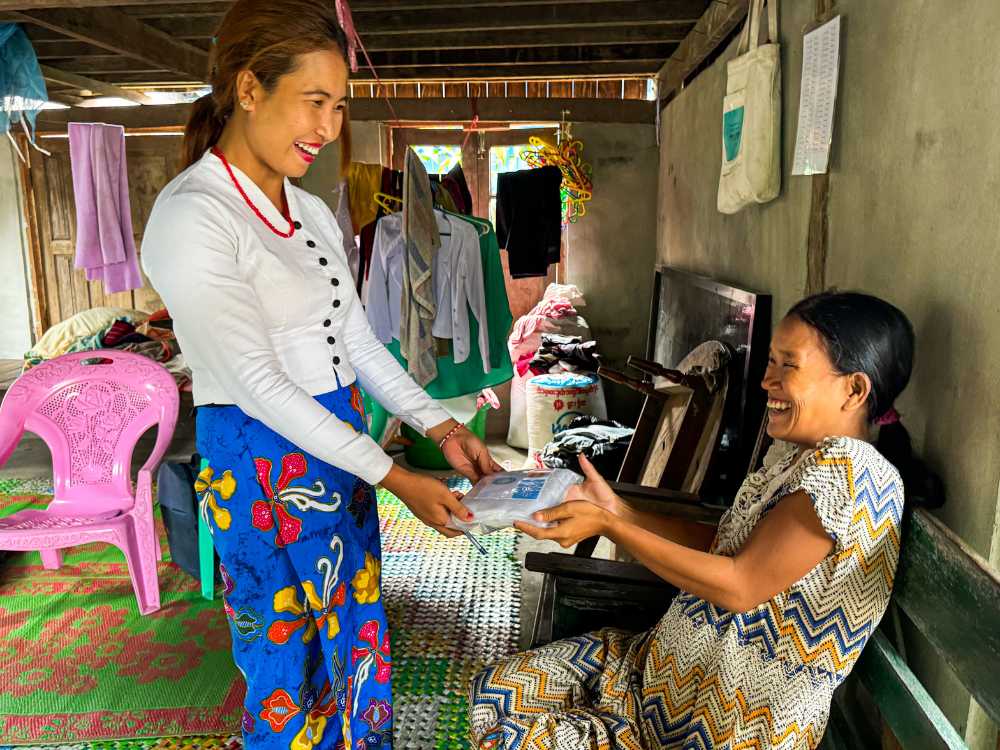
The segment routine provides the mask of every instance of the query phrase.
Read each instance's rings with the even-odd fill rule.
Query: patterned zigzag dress
[[[835,543],[833,551],[801,580],[750,611],[732,613],[682,590],[656,628],[638,636],[607,630],[558,642],[509,658],[482,671],[472,682],[470,712],[474,746],[483,750],[638,750],[677,748],[684,750],[812,750],[823,736],[834,689],[845,679],[887,608],[899,553],[899,533],[904,497],[902,482],[895,468],[869,443],[846,438],[831,438],[797,460],[795,450],[746,479],[730,511],[723,517],[711,551],[732,556],[742,547],[761,518],[784,497],[801,489],[811,497],[821,523]]]

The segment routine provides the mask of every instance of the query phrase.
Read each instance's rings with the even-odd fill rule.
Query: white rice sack
[[[601,380],[595,375],[584,373],[559,373],[535,376],[528,381],[526,388],[526,402],[528,445],[528,466],[541,466],[540,455],[547,443],[553,439],[554,435],[568,428],[570,422],[577,416],[591,415],[604,419],[607,415]]]
[[[516,364],[521,355],[528,352],[535,353],[539,347],[542,333],[554,333],[562,335],[579,336],[584,343],[593,339],[588,325],[582,316],[570,316],[565,318],[545,318],[540,321],[540,327],[523,341],[515,345],[508,345],[512,360]],[[528,448],[528,433],[525,400],[525,387],[529,379],[534,376],[530,371],[523,377],[517,374],[516,367],[511,384],[510,411],[510,421],[506,443],[512,447],[523,449]]]

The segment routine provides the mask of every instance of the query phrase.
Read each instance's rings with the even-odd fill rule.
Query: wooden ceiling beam
[[[79,105],[86,101],[86,98],[81,96],[75,95],[66,91],[49,91],[49,98],[50,101],[71,106]]]
[[[392,104],[401,120],[427,122],[469,122],[476,110],[482,122],[532,122],[559,121],[563,109],[568,111],[568,119],[573,122],[603,122],[653,124],[655,115],[654,103],[640,100],[509,98],[484,98],[474,101],[467,99],[393,99]],[[38,132],[64,133],[68,122],[104,122],[120,124],[128,128],[163,128],[180,126],[186,123],[191,105],[165,105],[152,107],[112,108],[74,108],[70,110],[44,110],[38,114]],[[351,102],[351,118],[356,121],[387,121],[392,119],[384,99],[358,99]]]
[[[447,9],[359,13],[354,18],[359,32],[396,33],[439,33],[445,31],[452,33],[473,31],[566,28],[619,25],[694,23],[700,18],[705,7],[705,0],[636,0],[628,2],[548,5],[536,3],[502,7],[484,7],[465,12]]]
[[[369,13],[382,13],[406,11],[448,10],[453,11],[474,8],[513,8],[526,5],[561,5],[630,4],[636,0],[357,0],[351,3],[352,14],[359,16]],[[212,15],[220,18],[226,8],[218,3],[164,2],[124,5],[122,11],[137,18],[176,18],[206,16]],[[0,11],[7,2],[16,4],[18,0],[0,0]],[[45,2],[58,2],[61,0],[41,0]]]
[[[668,43],[616,47],[604,46],[533,48],[507,50],[491,49],[486,50],[371,53],[377,71],[400,68],[430,68],[503,65],[550,65],[593,62],[598,63],[626,62],[636,59],[658,61],[669,59],[677,44]],[[154,66],[144,66],[122,56],[91,56],[74,59],[64,59],[53,63],[65,70],[87,76],[103,76],[112,79],[118,74],[125,73],[166,75],[166,71]]]
[[[152,102],[149,98],[138,92],[126,90],[105,82],[48,66],[49,65],[40,65],[41,72],[45,80],[71,87],[79,91],[87,90],[107,96],[116,97],[142,104],[151,104]]]
[[[681,42],[687,35],[693,25],[658,25],[645,24],[638,26],[620,26],[578,27],[570,29],[528,29],[524,30],[427,34],[366,34],[362,39],[370,53],[412,50],[505,49],[521,47],[602,46],[630,44]]]
[[[41,42],[31,38],[29,33],[32,45],[39,60],[60,59],[75,59],[97,54],[105,52],[85,42],[69,41]]]
[[[177,0],[0,0],[0,12],[15,11],[28,11],[48,9],[87,9],[103,7],[113,7],[131,5],[149,6],[154,5],[175,5]],[[223,6],[228,5],[233,0],[203,0],[201,6],[214,3]]]
[[[495,49],[592,46],[613,46],[633,44],[678,43],[684,39],[693,25],[671,25],[619,26],[571,29],[564,32],[557,30],[535,30],[461,33],[457,34],[365,35],[363,40],[369,53],[432,50]],[[83,42],[45,40],[42,35],[55,35],[45,30],[29,27],[29,37],[39,59],[83,58],[101,55],[105,51]],[[210,36],[198,37],[181,37],[190,43],[208,46]]]
[[[677,45],[672,43],[639,45],[532,48],[432,51],[407,51],[372,53],[373,62],[377,71],[394,68],[420,68],[507,65],[540,65],[593,62],[597,63],[626,62],[639,59],[646,60],[664,60],[670,57]]]
[[[511,80],[517,79],[564,80],[587,78],[654,78],[663,61],[662,58],[649,60],[515,65],[475,65],[454,67],[379,68],[379,78],[384,81],[403,82]],[[193,87],[200,86],[200,82],[176,76],[147,73],[118,73],[102,77],[110,83],[121,86],[140,87],[178,86]],[[374,80],[371,72],[360,71],[352,76],[352,81],[366,83]]]
[[[52,64],[65,70],[83,75],[110,76],[120,73],[141,73],[148,74],[153,73],[169,77],[174,75],[160,67],[118,55],[93,55],[69,59],[53,60]]]
[[[664,103],[669,102],[679,92],[688,76],[706,59],[747,16],[749,8],[749,0],[712,0],[711,4],[687,37],[658,72],[657,77],[659,81],[659,97]]]
[[[541,30],[560,33],[574,29],[649,26],[689,26],[699,19],[705,7],[705,0],[622,0],[618,2],[550,4],[536,2],[505,7],[484,6],[480,8],[442,9],[389,12],[355,12],[355,24],[367,48],[369,37],[383,38],[390,35],[439,34],[458,34],[508,31]],[[188,16],[165,18],[148,17],[144,21],[176,38],[203,38],[212,36],[218,25],[218,16]]]
[[[86,12],[66,9],[40,10],[14,14],[21,22],[35,24],[68,37],[169,70],[188,75],[202,81],[207,72],[208,54],[117,10],[110,8],[89,8]]]
[[[652,59],[600,61],[578,63],[568,62],[554,62],[550,64],[533,63],[529,64],[466,65],[434,68],[428,67],[378,67],[379,78],[385,80],[439,81],[444,80],[474,80],[497,79],[501,80],[534,78],[550,80],[600,76],[618,78],[634,76],[647,76],[652,78],[662,63],[662,58]],[[360,71],[352,76],[352,81],[373,81],[371,71]]]

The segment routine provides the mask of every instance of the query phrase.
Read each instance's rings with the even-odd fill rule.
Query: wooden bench
[[[866,688],[899,746],[906,749],[964,748],[968,747],[907,664],[903,622],[907,620],[917,629],[994,722],[1000,724],[1000,575],[949,529],[924,510],[918,509],[904,521],[900,557],[889,613],[867,645],[851,676]],[[878,747],[877,738],[864,734],[855,702],[849,699],[852,685],[847,684],[838,691],[822,750],[845,750],[863,747]]]
[[[901,555],[889,611],[863,652],[849,679],[837,691],[821,750],[856,750],[860,748],[899,747],[909,750],[968,748],[908,665],[905,638],[907,620],[923,636],[992,720],[1000,725],[1000,575],[943,524],[921,508],[907,515],[902,528]],[[568,554],[528,553],[525,564],[528,569],[547,572],[553,590],[541,594],[549,597],[549,618],[536,621],[533,645],[609,625],[612,620],[638,631],[647,628],[658,606],[661,615],[673,594],[673,588],[639,565],[575,557]],[[661,505],[662,511],[708,522],[712,510],[685,501]],[[871,727],[860,709],[858,685],[862,684],[882,716],[882,727]]]

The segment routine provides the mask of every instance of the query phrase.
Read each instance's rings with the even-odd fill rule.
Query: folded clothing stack
[[[575,417],[569,424],[566,429],[556,434],[551,442],[546,445],[541,454],[541,463],[548,468],[562,468],[580,472],[579,453],[585,455],[602,475],[608,478],[618,477],[628,446],[635,431],[615,421],[587,415]]]
[[[596,373],[600,365],[600,355],[596,352],[597,342],[593,340],[584,342],[580,336],[542,333],[539,348],[528,364],[528,368],[535,374],[540,374],[563,371]]]

